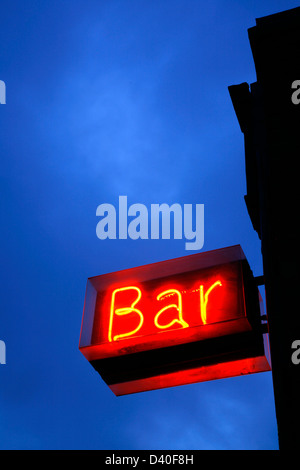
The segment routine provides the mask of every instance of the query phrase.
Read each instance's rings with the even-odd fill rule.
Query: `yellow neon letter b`
[[[110,342],[118,339],[127,337],[135,334],[141,327],[144,321],[144,317],[141,311],[135,308],[135,306],[139,301],[141,297],[141,291],[138,287],[134,286],[126,287],[115,289],[112,294],[111,304],[110,311],[110,317],[109,326],[108,339]],[[138,326],[134,329],[128,332],[112,336],[113,323],[114,315],[125,315],[135,312],[139,317],[139,321]],[[137,298],[131,303],[130,307],[126,307],[120,308],[115,309],[115,297],[118,292],[126,291],[128,290],[135,290],[137,293]]]

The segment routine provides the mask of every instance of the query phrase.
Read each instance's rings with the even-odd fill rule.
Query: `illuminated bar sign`
[[[197,254],[89,278],[87,284],[79,347],[80,350],[116,395],[121,395],[143,391],[270,370],[261,323],[259,292],[247,261],[240,246],[231,247]]]

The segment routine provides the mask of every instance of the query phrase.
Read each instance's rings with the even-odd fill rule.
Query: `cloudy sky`
[[[184,240],[99,240],[96,235],[96,207],[103,203],[117,204],[119,195],[126,195],[129,203],[205,204],[205,238],[202,252],[240,243],[255,275],[262,275],[260,243],[249,219],[244,201],[246,190],[243,139],[228,92],[228,85],[257,81],[247,32],[257,18],[298,6],[298,2],[290,0],[216,0],[209,2],[198,0],[139,0],[16,1],[1,0],[0,79],[6,83],[6,105],[0,106],[1,190],[1,290],[0,337],[6,344],[6,365],[0,365],[0,449],[277,449],[278,445],[271,372],[149,392],[116,398],[80,352],[78,346],[87,277],[186,255]]]

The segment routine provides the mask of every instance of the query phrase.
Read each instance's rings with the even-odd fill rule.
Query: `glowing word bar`
[[[110,314],[108,334],[108,339],[110,342],[123,338],[127,338],[134,335],[143,334],[142,326],[144,325],[144,314],[136,306],[140,301],[142,297],[142,292],[140,288],[136,286],[130,286],[113,289],[110,307]],[[170,288],[159,293],[156,297],[157,301],[169,298],[175,296],[177,303],[169,303],[158,311],[155,315],[153,320],[155,327],[159,330],[166,330],[175,327],[188,328],[189,324],[183,319],[182,297],[187,295],[174,288]],[[217,280],[204,292],[204,286],[200,284],[199,291],[199,314],[202,324],[207,324],[207,310],[208,296],[216,286],[222,286],[222,282]],[[113,334],[113,330],[116,322],[116,316],[122,315],[135,315],[134,322],[138,325],[131,330],[124,332],[120,332],[117,334]],[[120,309],[115,307],[117,303],[116,298],[123,294],[123,303]],[[163,321],[160,317],[169,317],[164,312],[170,313],[170,309],[172,313],[171,319]],[[130,298],[133,293],[135,297],[133,301],[130,300],[124,301],[127,296]],[[196,315],[197,309],[197,305],[195,305],[193,311]],[[149,327],[144,333],[149,335]],[[127,324],[131,320],[127,318]],[[124,294],[129,294],[125,297]]]

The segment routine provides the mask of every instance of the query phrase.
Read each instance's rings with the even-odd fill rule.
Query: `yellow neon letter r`
[[[205,324],[207,323],[207,314],[206,310],[208,301],[208,297],[211,292],[214,288],[218,286],[222,286],[222,285],[221,281],[216,281],[212,286],[211,285],[205,294],[204,293],[204,286],[202,285],[200,285],[200,307],[201,319],[204,325]]]

